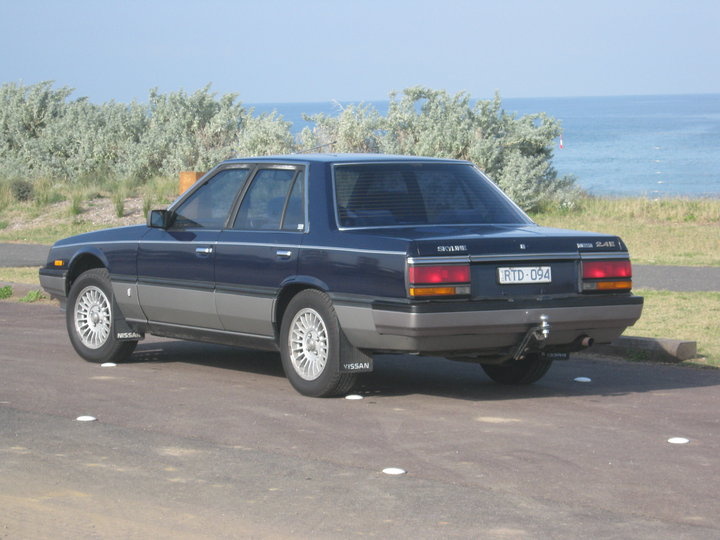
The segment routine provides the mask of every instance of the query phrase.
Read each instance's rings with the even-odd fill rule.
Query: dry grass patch
[[[720,199],[667,199],[657,200],[641,198],[616,199],[608,198],[589,198],[581,200],[578,209],[566,212],[550,210],[533,214],[533,219],[538,223],[545,226],[601,232],[620,236],[627,244],[634,262],[640,264],[701,266],[720,266]]]
[[[691,362],[720,367],[720,305],[720,292],[677,292],[640,289],[633,291],[645,299],[642,317],[635,325],[627,330],[626,334],[636,336],[688,340],[697,342],[699,359]]]
[[[39,267],[0,267],[0,282],[19,283],[23,284],[40,286],[38,271],[39,271]]]

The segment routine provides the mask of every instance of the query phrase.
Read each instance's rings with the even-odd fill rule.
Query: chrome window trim
[[[628,252],[581,252],[579,257],[583,260],[604,259],[626,259],[626,260],[630,258]]]

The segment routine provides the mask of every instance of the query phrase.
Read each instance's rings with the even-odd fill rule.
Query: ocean
[[[560,121],[563,129],[562,142],[558,139],[555,144],[553,163],[560,175],[574,175],[580,187],[593,194],[605,196],[688,197],[720,197],[720,94],[702,95],[582,97],[562,98],[511,98],[502,100],[504,111],[521,115],[544,112]],[[293,132],[300,132],[307,124],[302,114],[338,114],[341,104],[335,102],[279,103],[247,104],[257,114],[275,111],[293,124]],[[380,114],[386,114],[389,101],[368,101]]]

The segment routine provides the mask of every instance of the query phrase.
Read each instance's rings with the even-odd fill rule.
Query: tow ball
[[[519,360],[524,354],[528,348],[530,341],[534,339],[541,347],[544,341],[546,341],[550,334],[551,326],[548,315],[541,315],[539,325],[531,328],[528,331],[513,355],[513,360]]]

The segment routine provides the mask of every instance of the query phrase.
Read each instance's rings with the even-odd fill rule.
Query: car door
[[[167,229],[150,228],[139,244],[138,257],[138,296],[147,321],[199,328],[222,329],[216,310],[214,299],[214,268],[217,240],[221,230],[227,223],[235,201],[250,173],[250,167],[240,168],[228,168],[220,170],[197,188],[173,208],[173,221]]]
[[[272,322],[273,305],[278,293],[284,282],[293,277],[297,272],[298,250],[307,228],[305,207],[305,170],[303,166],[265,165],[258,168],[244,195],[232,224],[220,233],[215,255],[216,306],[220,320],[225,330],[257,337],[274,338]]]

